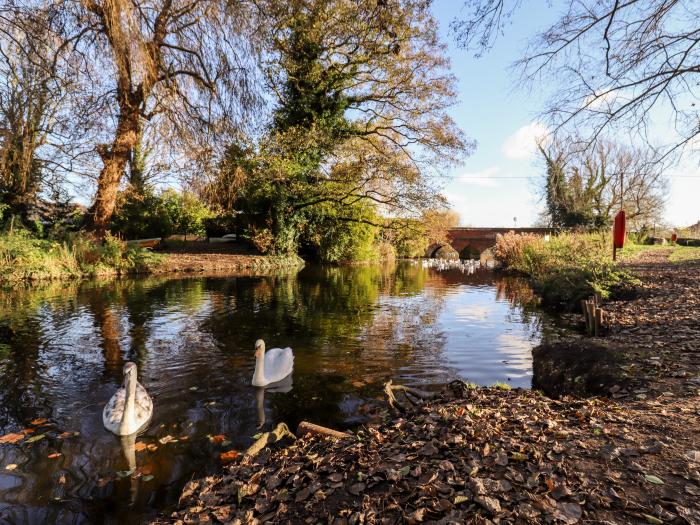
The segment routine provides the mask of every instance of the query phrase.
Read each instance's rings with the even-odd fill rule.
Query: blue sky
[[[536,182],[541,179],[543,170],[534,151],[534,139],[541,130],[537,122],[537,116],[549,94],[544,85],[528,89],[517,85],[517,77],[509,71],[509,66],[520,57],[527,39],[557,19],[557,9],[546,7],[545,3],[529,4],[532,8],[524,7],[517,12],[505,34],[498,39],[494,48],[478,60],[473,54],[457,48],[449,31],[449,22],[461,12],[462,0],[436,0],[433,9],[439,23],[444,42],[448,44],[453,72],[458,80],[459,102],[450,113],[467,136],[478,141],[476,152],[466,159],[463,166],[453,169],[444,191],[453,207],[460,215],[462,224],[473,226],[513,226],[515,216],[519,227],[534,223],[541,206],[536,189]],[[679,165],[669,170],[670,192],[664,216],[670,225],[687,226],[700,220],[700,171],[697,158],[686,156]]]

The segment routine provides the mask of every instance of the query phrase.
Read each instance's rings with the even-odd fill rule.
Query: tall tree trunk
[[[140,128],[140,113],[138,105],[134,106],[130,104],[121,109],[113,143],[109,146],[103,143],[98,148],[103,164],[98,180],[98,185],[94,203],[90,212],[92,229],[99,237],[103,237],[107,230],[108,225],[114,210],[120,183],[132,151],[138,140]]]

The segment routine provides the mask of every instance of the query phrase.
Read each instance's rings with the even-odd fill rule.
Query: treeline
[[[43,214],[35,232],[85,228],[101,239],[109,232],[128,238],[234,230],[245,235],[264,253],[285,254],[303,252],[326,261],[373,258],[383,244],[410,256],[419,253],[426,232],[446,222],[445,203],[433,176],[459,161],[474,146],[455,125],[448,110],[455,101],[455,83],[427,0],[311,0],[226,2],[218,0],[77,0],[41,2],[29,0],[2,7],[0,46],[0,199],[6,216],[27,225],[36,224],[38,202],[51,201],[55,212],[79,192],[91,192],[91,207],[69,221]]]

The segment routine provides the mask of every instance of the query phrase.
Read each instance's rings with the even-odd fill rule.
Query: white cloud
[[[506,157],[513,159],[526,159],[532,156],[536,151],[537,141],[547,135],[549,131],[546,126],[538,122],[533,122],[520,128],[506,139],[503,144],[501,150]]]

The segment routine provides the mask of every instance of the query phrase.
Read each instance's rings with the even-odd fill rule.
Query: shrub
[[[496,258],[508,268],[526,274],[532,278],[533,286],[545,306],[576,308],[580,300],[597,293],[606,298],[622,294],[636,283],[635,279],[610,259],[610,237],[605,234],[587,234],[583,233],[554,235],[549,241],[536,236],[510,233],[497,238],[497,244],[494,251]]]
[[[86,234],[75,234],[68,236],[61,243],[54,240],[38,239],[25,230],[15,230],[0,236],[0,281],[16,281],[30,279],[47,279],[65,277],[77,277],[105,273],[121,273],[140,270],[147,266],[158,263],[161,257],[146,250],[128,246],[125,242],[109,235],[101,242]]]
[[[206,234],[205,221],[213,215],[210,209],[191,192],[178,192],[170,188],[158,194],[151,188],[147,187],[141,193],[130,189],[120,193],[110,227],[112,231],[127,239],[166,237],[173,234],[191,234],[201,236]]]

